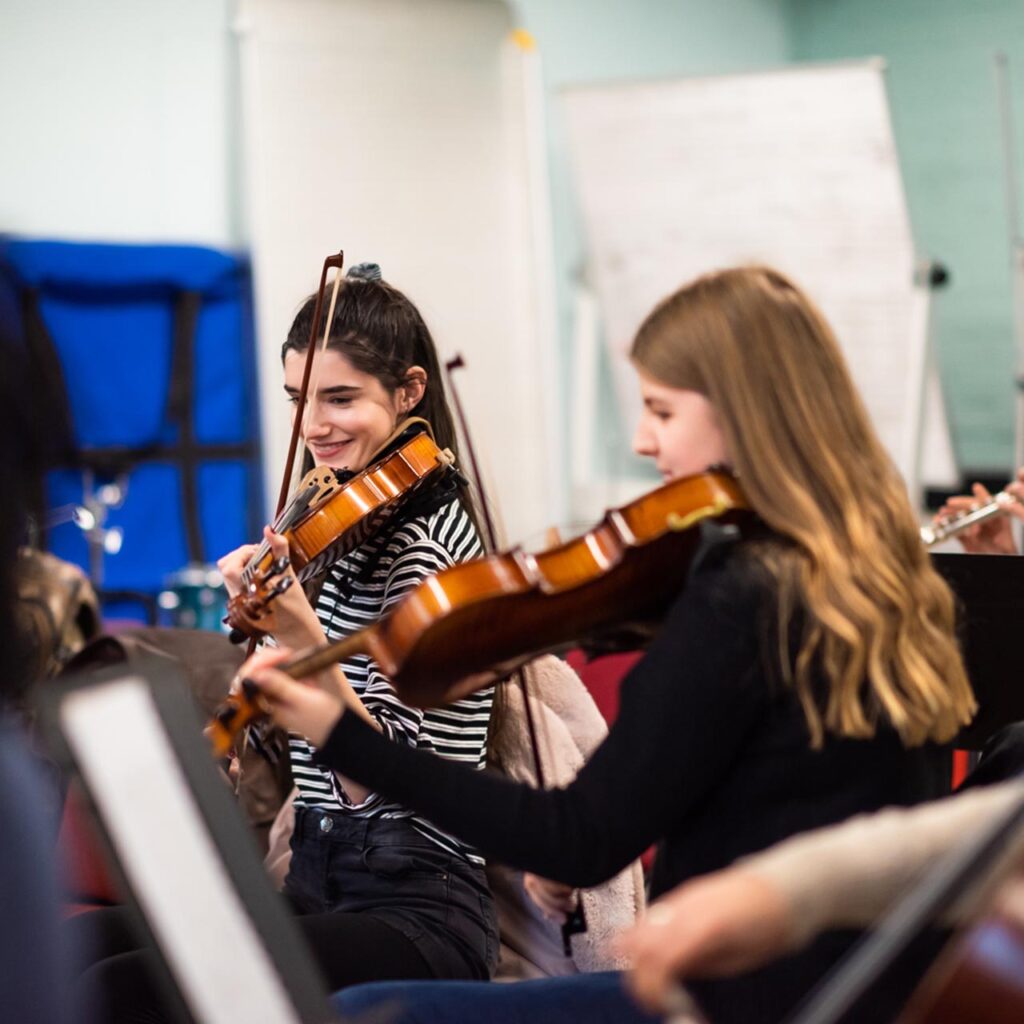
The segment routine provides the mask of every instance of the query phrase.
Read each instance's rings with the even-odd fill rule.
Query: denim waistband
[[[295,821],[294,832],[300,836],[348,843],[361,847],[369,845],[414,845],[446,852],[438,844],[418,830],[409,818],[362,818],[336,811],[319,808],[297,807],[295,811]]]

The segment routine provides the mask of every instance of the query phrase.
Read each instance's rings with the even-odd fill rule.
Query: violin
[[[708,519],[740,528],[754,518],[735,478],[721,472],[710,471],[667,483],[622,508],[609,511],[592,531],[535,555],[518,548],[451,567],[423,581],[381,619],[342,641],[313,650],[281,667],[294,678],[304,677],[356,654],[369,654],[391,681],[401,702],[424,708],[448,704],[508,674],[539,655],[581,642],[608,643],[609,636],[630,646],[648,640],[684,584],[701,540],[696,526]],[[207,729],[218,757],[230,750],[239,731],[264,713],[255,687],[243,688],[219,707]]]
[[[309,579],[362,543],[425,486],[433,485],[455,465],[451,452],[435,445],[428,421],[413,416],[400,424],[363,471],[348,475],[327,467],[314,468],[302,481],[272,526],[288,540],[289,554],[286,563],[275,560],[267,543],[262,542],[242,573],[243,591],[229,601],[226,622],[234,629],[252,638],[265,635],[259,624],[273,600],[293,583],[292,576],[282,575],[290,563],[300,583]]]
[[[1024,920],[1019,913],[1024,884],[1019,878],[1010,883],[1016,891],[1017,912],[997,911],[974,926],[954,949],[947,950],[933,966],[898,1019],[898,1024],[1017,1024],[1024,1019]]]
[[[1019,870],[1005,885],[1007,869],[1020,862],[1024,824],[1024,796],[1018,794],[1008,808],[975,833],[965,835],[956,847],[940,858],[851,952],[828,981],[813,992],[786,1024],[830,1024],[865,1019],[865,998],[876,992],[888,1001],[901,996],[901,985],[888,972],[913,941],[921,939],[952,905],[973,912],[990,900],[994,885],[1001,885],[995,909],[941,953],[896,1017],[896,1024],[1015,1024],[1024,1019],[1024,881]],[[890,1020],[890,1013],[878,1005],[871,1007],[874,1020],[882,1013]]]

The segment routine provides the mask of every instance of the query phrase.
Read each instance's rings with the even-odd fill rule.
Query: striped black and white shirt
[[[338,641],[377,620],[421,581],[450,566],[483,555],[482,545],[469,516],[456,497],[435,510],[423,513],[409,512],[396,524],[390,524],[336,563],[327,574],[315,609],[328,640]],[[425,711],[404,705],[376,663],[366,655],[356,655],[340,664],[355,691],[389,740],[432,751],[440,756],[482,769],[485,765],[487,732],[494,688],[488,688],[442,708]],[[291,766],[297,790],[296,805],[367,818],[404,818],[426,836],[445,849],[479,865],[484,862],[477,852],[411,811],[374,793],[358,804],[349,798],[334,773],[314,761],[314,750],[305,738],[293,734],[289,739]]]

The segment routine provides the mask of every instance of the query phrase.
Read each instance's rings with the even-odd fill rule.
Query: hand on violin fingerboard
[[[243,575],[244,570],[258,550],[258,544],[244,544],[225,555],[217,561],[216,565],[224,581],[229,598],[237,597],[244,590]]]
[[[253,620],[262,632],[271,635],[281,644],[298,649],[324,643],[326,639],[315,612],[298,582],[290,562],[288,543],[284,537],[264,526],[264,539],[273,557],[275,567],[273,583],[268,592],[273,599],[262,602],[264,608]],[[254,545],[243,545],[220,560],[217,565],[225,579],[229,594],[233,599],[246,594],[243,571],[258,548]]]
[[[307,737],[314,746],[321,747],[345,710],[345,700],[335,683],[330,669],[318,675],[324,677],[296,681],[277,667],[288,660],[290,652],[284,649],[259,651],[243,665],[240,673],[247,682],[257,689],[262,706],[276,724],[289,731]]]

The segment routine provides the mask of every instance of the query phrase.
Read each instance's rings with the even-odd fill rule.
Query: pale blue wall
[[[938,302],[938,346],[959,459],[964,468],[1007,471],[1012,453],[1012,334],[1010,280],[999,134],[991,56],[998,46],[1009,52],[1015,74],[1018,136],[1024,138],[1024,0],[519,0],[513,6],[540,46],[546,80],[562,342],[569,345],[571,284],[582,257],[558,95],[562,86],[590,82],[748,70],[799,60],[826,60],[881,55],[888,60],[894,119],[914,229],[921,253],[949,263],[955,284]],[[0,0],[0,23],[15,30],[1,47],[9,65],[25,79],[25,69],[71,55],[76,88],[61,101],[53,88],[11,89],[7,123],[15,134],[22,123],[60,125],[68,111],[75,112],[78,135],[64,129],[33,134],[0,158],[1,226],[31,234],[178,237],[225,243],[238,239],[231,193],[233,144],[224,122],[230,119],[229,0],[158,1],[144,23],[122,17],[128,0],[92,7],[83,0],[65,0],[41,7],[26,0]],[[156,172],[143,174],[101,176],[99,158],[118,151],[103,132],[123,107],[139,106],[135,95],[110,98],[97,39],[108,39],[111,19],[121,19],[114,49],[150,54],[149,95],[175,68],[188,67],[191,93],[171,88],[146,123],[161,130],[133,139],[133,149],[158,154],[168,138],[199,154],[186,175],[166,179],[166,165],[151,155]],[[49,201],[49,180],[38,166],[76,167],[70,185]],[[58,147],[75,145],[83,130],[93,143],[66,160]],[[57,36],[43,31],[48,17],[64,28]],[[208,94],[204,105],[192,102],[197,87]],[[174,27],[154,37],[153,22]],[[620,434],[626,425],[609,423],[609,433]],[[90,202],[73,201],[84,188]]]
[[[782,0],[535,0],[520,0],[512,5],[537,42],[541,54],[547,91],[555,253],[558,271],[560,333],[563,345],[563,400],[567,402],[571,370],[567,355],[572,329],[572,287],[583,257],[582,240],[578,226],[558,90],[580,84],[748,70],[776,66],[788,62],[790,46],[785,6]],[[602,423],[607,467],[617,470],[638,468],[622,439],[628,438],[633,426],[608,418]],[[602,407],[610,412],[616,407],[608,388]]]
[[[961,469],[1008,474],[1013,456],[1013,339],[1009,244],[993,54],[999,48],[1009,55],[1016,96],[1016,133],[1024,135],[1024,4],[1019,0],[788,0],[787,15],[793,57],[798,60],[827,60],[880,55],[886,59],[892,112],[915,236],[921,254],[942,260],[952,271],[952,286],[937,303],[937,345]]]

